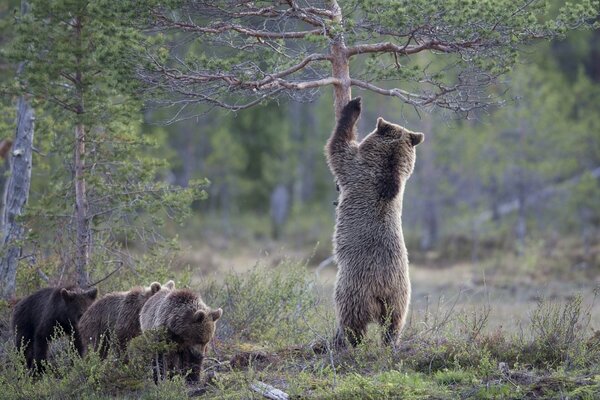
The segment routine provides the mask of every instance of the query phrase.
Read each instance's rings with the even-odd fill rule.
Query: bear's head
[[[86,290],[67,288],[60,289],[60,294],[65,306],[65,314],[74,326],[76,325],[85,311],[90,307],[97,297],[97,288],[94,287]]]
[[[403,177],[408,178],[414,169],[415,157],[415,147],[424,140],[424,133],[413,132],[399,125],[388,122],[382,118],[378,118],[375,130],[361,141],[358,151],[360,156],[368,168],[372,168],[375,177],[379,171],[392,169],[399,172]]]
[[[223,314],[223,310],[219,308],[215,310],[211,310],[196,294],[186,290],[179,290],[170,293],[168,297],[169,309],[171,309],[167,318],[167,328],[176,342],[200,348],[202,353],[215,334],[216,323]]]
[[[215,310],[205,309],[207,310],[199,310],[194,313],[192,317],[195,333],[195,343],[193,344],[199,345],[204,353],[207,345],[211,341],[215,334],[216,326],[216,321],[221,318],[223,309],[219,308]]]
[[[375,185],[375,190],[379,199],[389,201],[395,199],[402,189],[403,182],[407,180],[413,171],[416,157],[415,147],[423,141],[424,134],[412,131],[397,125],[378,118],[376,129],[364,138],[358,147],[357,152],[362,171],[362,175]],[[362,184],[359,180],[359,188],[363,190]]]
[[[217,320],[221,318],[222,314],[222,308],[212,310],[204,305],[202,308],[195,308],[184,307],[173,312],[167,327],[173,338],[176,342],[198,348],[201,353],[204,353],[207,345],[212,339],[215,333]]]

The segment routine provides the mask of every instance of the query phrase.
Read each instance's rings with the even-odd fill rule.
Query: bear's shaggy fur
[[[77,326],[81,317],[94,301],[97,295],[97,288],[85,290],[70,288],[48,288],[42,289],[24,298],[16,304],[13,312],[11,325],[15,336],[17,349],[23,349],[26,359],[28,368],[36,368],[40,373],[43,369],[42,360],[47,359],[48,343],[55,332],[55,328],[60,327],[64,332],[72,337],[77,351],[82,355],[83,347]]]
[[[84,314],[79,322],[80,333],[85,349],[91,346],[100,353],[102,359],[107,356],[111,343],[115,343],[118,351],[123,352],[131,339],[141,334],[141,330],[139,322],[139,314],[145,302],[161,289],[161,283],[153,282],[148,288],[140,287],[135,287],[128,291],[109,293],[94,303]]]
[[[222,309],[211,310],[198,295],[188,290],[175,290],[171,291],[161,291],[151,298],[144,306],[140,314],[140,323],[143,332],[158,329],[166,329],[167,339],[176,345],[175,349],[164,357],[156,360],[157,366],[155,373],[155,380],[165,376],[164,368],[174,372],[176,371],[183,372],[191,371],[186,377],[187,382],[195,382],[199,380],[200,371],[205,352],[208,344],[215,334],[216,322],[222,315]]]
[[[328,164],[336,179],[340,190],[338,202],[334,240],[334,254],[338,267],[334,296],[337,322],[336,346],[344,347],[346,337],[354,347],[363,338],[369,323],[376,322],[385,327],[384,342],[388,344],[396,344],[405,321],[410,300],[411,288],[409,278],[407,251],[404,242],[401,223],[402,201],[405,183],[413,171],[415,160],[415,146],[423,141],[424,134],[413,132],[379,118],[375,130],[358,143],[356,139],[355,125],[361,111],[360,97],[348,103],[342,111],[339,121],[326,146],[326,152]]]

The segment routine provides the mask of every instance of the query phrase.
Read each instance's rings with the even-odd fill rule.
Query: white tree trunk
[[[9,155],[10,165],[10,175],[7,181],[4,194],[4,208],[2,214],[2,229],[3,233],[2,248],[3,252],[0,264],[0,281],[1,285],[0,294],[2,298],[8,299],[14,297],[16,286],[16,278],[17,266],[22,253],[21,241],[24,235],[24,227],[18,219],[22,214],[28,199],[31,178],[32,158],[32,149],[34,130],[34,111],[28,100],[23,96],[18,99],[17,112],[17,123],[15,139],[12,149]]]

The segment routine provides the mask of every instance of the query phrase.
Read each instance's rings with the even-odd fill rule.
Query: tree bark
[[[85,126],[81,119],[85,112],[83,92],[84,91],[83,76],[80,63],[78,57],[77,61],[77,71],[75,75],[75,83],[78,98],[77,113],[78,120],[75,129],[74,164],[75,208],[76,241],[75,258],[75,265],[77,277],[77,282],[80,287],[87,287],[90,282],[88,269],[91,239],[90,222],[86,185],[85,173],[86,139]],[[78,47],[82,49],[82,22],[78,17],[75,22],[75,31]]]
[[[18,98],[16,122],[15,140],[8,157],[11,172],[6,183],[4,194],[4,207],[2,211],[2,229],[3,235],[2,246],[4,255],[0,261],[0,296],[5,299],[13,298],[16,290],[16,276],[18,263],[22,253],[21,241],[24,235],[24,228],[19,219],[28,200],[31,178],[33,140],[34,132],[34,111],[29,101],[24,95]],[[24,0],[21,3],[21,15],[28,14],[28,2]],[[17,75],[21,74],[25,64],[20,62],[17,71]]]
[[[17,124],[15,141],[9,156],[11,172],[7,182],[4,197],[4,207],[2,215],[3,241],[4,254],[0,263],[0,283],[2,284],[1,297],[7,299],[14,297],[16,286],[16,275],[18,263],[22,253],[21,241],[24,235],[24,228],[18,218],[22,213],[28,198],[31,178],[32,158],[32,147],[34,131],[34,111],[26,97],[22,96],[18,99],[17,116]]]
[[[332,78],[339,80],[334,85],[334,104],[336,119],[339,119],[342,109],[351,100],[351,81],[349,67],[349,56],[343,35],[340,33],[331,39],[330,51],[332,58]],[[334,22],[343,24],[341,8],[336,0],[330,0],[330,10],[334,16]]]
[[[75,264],[77,276],[77,282],[80,287],[86,287],[89,283],[89,275],[88,270],[90,243],[91,236],[85,176],[85,126],[81,123],[77,123],[75,130],[75,137],[76,141],[75,146],[74,162],[75,176],[75,212],[76,234],[76,245]]]

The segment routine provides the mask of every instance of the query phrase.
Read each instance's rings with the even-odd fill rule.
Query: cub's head
[[[408,178],[414,169],[415,157],[415,147],[424,140],[424,134],[411,131],[399,125],[388,122],[382,118],[378,118],[375,130],[368,135],[359,145],[359,154],[366,164],[368,168],[374,169],[373,173],[377,176],[379,172],[395,172],[400,174],[403,178]]]
[[[75,326],[85,311],[90,307],[97,297],[97,289],[96,287],[86,290],[67,288],[60,289],[60,295],[65,305],[66,310],[66,314],[71,322]]]
[[[205,352],[207,344],[211,341],[215,334],[216,326],[216,321],[221,318],[223,309],[219,308],[215,310],[205,309],[207,310],[199,310],[194,313],[192,319],[195,326],[195,335],[194,344],[200,347],[203,353]]]
[[[165,313],[166,323],[166,327],[173,340],[178,343],[199,348],[203,351],[214,335],[216,327],[216,322],[222,317],[222,308],[214,310],[205,305],[201,298],[195,292],[184,289],[168,292],[165,302],[161,308],[161,312]]]

